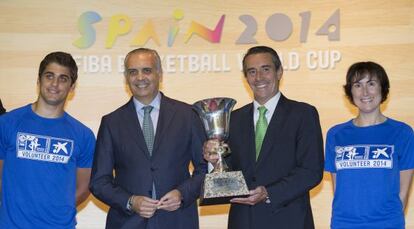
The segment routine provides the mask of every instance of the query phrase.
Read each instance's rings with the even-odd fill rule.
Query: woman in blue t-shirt
[[[404,123],[385,116],[380,110],[380,106],[387,98],[389,91],[389,79],[383,67],[373,62],[360,62],[352,65],[348,70],[344,87],[345,93],[350,102],[358,108],[358,115],[351,120],[333,127],[328,131],[326,141],[326,155],[325,170],[331,173],[334,190],[334,197],[332,208],[331,228],[371,228],[375,229],[386,228],[405,228],[404,211],[414,170],[414,136],[412,128]]]

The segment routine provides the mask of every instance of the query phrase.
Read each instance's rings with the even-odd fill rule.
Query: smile
[[[144,84],[137,84],[136,87],[139,88],[145,88],[149,86],[150,85],[146,83]]]
[[[52,94],[57,94],[60,92],[58,90],[54,89],[48,89],[47,91]]]
[[[268,85],[266,84],[258,84],[254,86],[259,89],[264,88]]]
[[[366,103],[372,102],[374,100],[371,98],[364,98],[360,100],[361,102]]]

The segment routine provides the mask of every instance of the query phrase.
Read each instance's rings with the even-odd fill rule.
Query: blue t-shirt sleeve
[[[335,160],[335,147],[333,132],[332,130],[329,130],[327,134],[325,148],[325,171],[336,173]]]
[[[84,132],[83,136],[82,143],[80,146],[80,153],[78,154],[77,163],[77,167],[80,168],[91,168],[92,166],[94,150],[95,150],[95,137],[93,133],[90,129],[86,129]]]
[[[399,166],[400,170],[414,169],[414,135],[413,130],[410,126],[405,126],[405,127],[401,133],[401,137],[398,139],[401,139],[401,150],[399,153]]]

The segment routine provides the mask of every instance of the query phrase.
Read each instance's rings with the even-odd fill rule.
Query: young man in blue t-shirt
[[[68,95],[74,90],[77,77],[77,68],[76,63],[70,54],[59,52],[54,52],[47,55],[40,64],[38,78],[38,99],[33,103],[11,111],[0,117],[0,164],[0,168],[3,172],[2,181],[2,202],[0,208],[0,228],[11,229],[15,228],[70,229],[75,228],[76,206],[86,200],[89,195],[88,186],[95,142],[95,138],[91,130],[65,112],[64,107]]]

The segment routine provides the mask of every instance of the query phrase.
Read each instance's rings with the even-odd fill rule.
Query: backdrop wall
[[[234,98],[238,101],[236,108],[251,101],[251,94],[241,72],[241,59],[245,50],[254,45],[267,45],[276,49],[281,55],[285,70],[280,90],[288,97],[315,105],[318,109],[324,134],[333,125],[350,119],[356,114],[353,106],[348,103],[342,89],[347,68],[354,62],[368,60],[378,62],[386,69],[391,81],[391,90],[389,98],[382,107],[385,114],[414,126],[414,92],[412,88],[414,81],[414,0],[385,1],[380,0],[360,1],[301,1],[295,0],[229,1],[161,1],[125,0],[57,1],[1,0],[0,6],[0,96],[7,111],[32,102],[38,97],[36,84],[38,64],[47,53],[58,50],[69,52],[75,56],[79,66],[79,82],[67,105],[67,111],[97,132],[101,117],[125,103],[130,96],[122,74],[124,54],[137,47],[148,47],[158,50],[163,59],[164,76],[161,88],[166,95],[190,103],[207,97],[225,96]],[[328,228],[331,208],[332,190],[329,175],[325,174],[322,183],[312,191],[312,202],[317,228]],[[79,208],[78,219],[78,229],[104,228],[107,207],[91,196],[89,201]],[[201,228],[225,228],[228,205],[201,207]],[[414,228],[414,198],[412,194],[406,217],[407,228]]]

